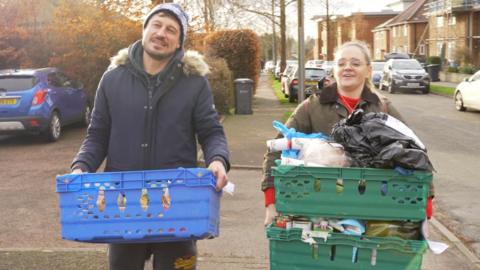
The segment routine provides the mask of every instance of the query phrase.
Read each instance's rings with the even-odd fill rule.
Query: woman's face
[[[355,46],[347,46],[342,49],[337,53],[336,58],[336,63],[334,67],[334,74],[339,89],[346,91],[353,91],[359,89],[363,89],[366,80],[371,74],[371,67],[368,63],[366,58],[361,49]]]

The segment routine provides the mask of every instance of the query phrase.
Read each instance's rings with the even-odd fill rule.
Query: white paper
[[[328,237],[330,236],[330,235],[329,231],[316,231],[304,230],[303,229],[301,238],[303,242],[310,244],[310,245],[315,244],[317,243],[313,237],[320,238],[324,240],[324,242],[326,242]]]
[[[426,239],[428,245],[430,250],[435,254],[440,254],[444,252],[449,246],[450,245],[441,242],[437,242]]]
[[[228,182],[226,186],[224,186],[223,191],[233,196],[235,188],[235,184],[231,183],[233,182]]]

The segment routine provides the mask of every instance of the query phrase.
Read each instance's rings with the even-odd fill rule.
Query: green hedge
[[[430,56],[428,59],[427,63],[430,64],[437,64],[441,65],[442,63],[442,61],[440,57],[438,56]]]
[[[254,93],[257,86],[260,74],[260,42],[256,33],[248,29],[242,29],[240,30],[229,30],[214,32],[208,35],[205,40],[206,45],[207,55],[211,57],[218,57],[223,58],[227,61],[229,69],[233,72],[233,78],[248,78],[253,80],[254,84]]]
[[[221,114],[228,114],[230,109],[234,107],[234,94],[233,77],[232,73],[229,69],[226,61],[222,58],[207,57],[206,61],[210,67],[211,72],[208,77],[213,93],[215,106],[217,111]]]

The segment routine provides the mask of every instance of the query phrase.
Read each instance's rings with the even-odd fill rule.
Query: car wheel
[[[423,95],[424,94],[428,94],[430,91],[430,86],[428,85],[423,89],[422,90]]]
[[[457,92],[455,95],[455,108],[459,111],[464,111],[466,110],[466,106],[465,108],[464,105],[462,95],[460,92]]]
[[[89,104],[87,104],[85,108],[84,114],[82,120],[82,124],[87,127],[89,126],[91,119],[91,108]]]
[[[51,116],[50,119],[48,127],[45,133],[45,136],[48,141],[53,142],[57,141],[60,137],[61,136],[62,128],[61,121],[58,113],[54,111]]]

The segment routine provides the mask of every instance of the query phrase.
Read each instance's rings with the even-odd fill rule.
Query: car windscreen
[[[4,89],[8,91],[22,91],[28,90],[34,87],[36,83],[36,80],[34,76],[0,76],[0,89]]]
[[[326,71],[322,69],[305,69],[305,78],[322,78],[326,76]]]
[[[372,67],[374,71],[379,71],[383,70],[385,63],[386,62],[372,62]]]
[[[392,67],[394,68],[392,69],[405,70],[416,70],[423,69],[419,63],[420,62],[414,61],[394,61]]]

